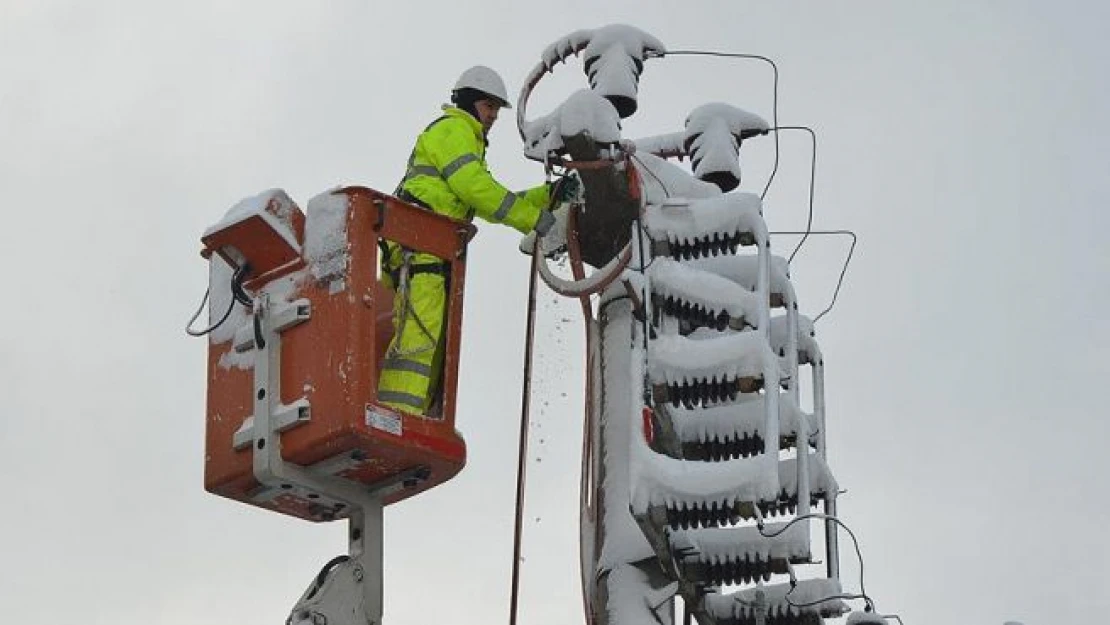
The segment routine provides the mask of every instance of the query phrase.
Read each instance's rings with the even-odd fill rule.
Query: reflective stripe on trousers
[[[432,403],[441,375],[444,343],[443,339],[447,298],[445,276],[435,273],[416,273],[408,278],[407,289],[395,284],[393,313],[394,335],[388,348],[379,379],[378,400],[383,404],[408,413],[425,414]]]

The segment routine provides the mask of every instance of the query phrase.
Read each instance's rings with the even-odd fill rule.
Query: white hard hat
[[[454,87],[455,91],[466,88],[475,89],[500,100],[503,108],[511,108],[505,84],[501,77],[493,70],[486,66],[478,65],[465,70],[457,80]]]

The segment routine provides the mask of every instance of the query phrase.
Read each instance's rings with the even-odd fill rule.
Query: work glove
[[[572,171],[552,184],[552,188],[551,192],[554,204],[558,205],[572,201],[576,199],[582,186],[577,172]]]
[[[534,230],[530,233],[521,238],[519,248],[521,252],[528,255],[532,254],[536,238],[540,237],[540,252],[546,257],[551,258],[566,250],[567,243],[566,239],[567,221],[570,203],[562,203],[553,211],[542,211]]]
[[[566,239],[567,219],[570,203],[578,199],[582,186],[577,173],[573,171],[551,184],[551,202],[556,208],[551,211],[542,211],[533,232],[523,237],[520,243],[520,250],[527,255],[532,253],[536,236],[540,237],[541,253],[546,257],[551,258],[566,250]]]

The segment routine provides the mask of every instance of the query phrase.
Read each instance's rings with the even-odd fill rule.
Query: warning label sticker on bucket
[[[402,426],[402,419],[400,415],[368,404],[365,409],[365,417],[366,423],[369,427],[387,432],[396,436],[402,436],[403,431]]]

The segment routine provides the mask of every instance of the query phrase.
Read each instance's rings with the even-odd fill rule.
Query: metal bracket
[[[255,303],[255,329],[261,339],[255,349],[254,378],[254,410],[250,426],[253,476],[262,487],[261,497],[273,497],[292,492],[316,502],[332,515],[346,509],[350,525],[349,555],[335,560],[318,575],[295,606],[287,622],[291,624],[334,625],[379,625],[382,614],[383,544],[383,502],[379,495],[354,482],[286,461],[282,455],[280,434],[284,425],[290,427],[304,414],[306,420],[310,413],[307,399],[287,406],[280,403],[281,332],[310,318],[311,308],[307,300],[299,300],[290,304],[273,304],[264,293]]]
[[[303,397],[290,404],[281,404],[273,409],[273,427],[278,432],[284,432],[292,428],[309,422],[311,417],[309,401]],[[236,451],[249,447],[256,438],[253,425],[254,421],[253,416],[248,416],[233,436],[233,446]]]

